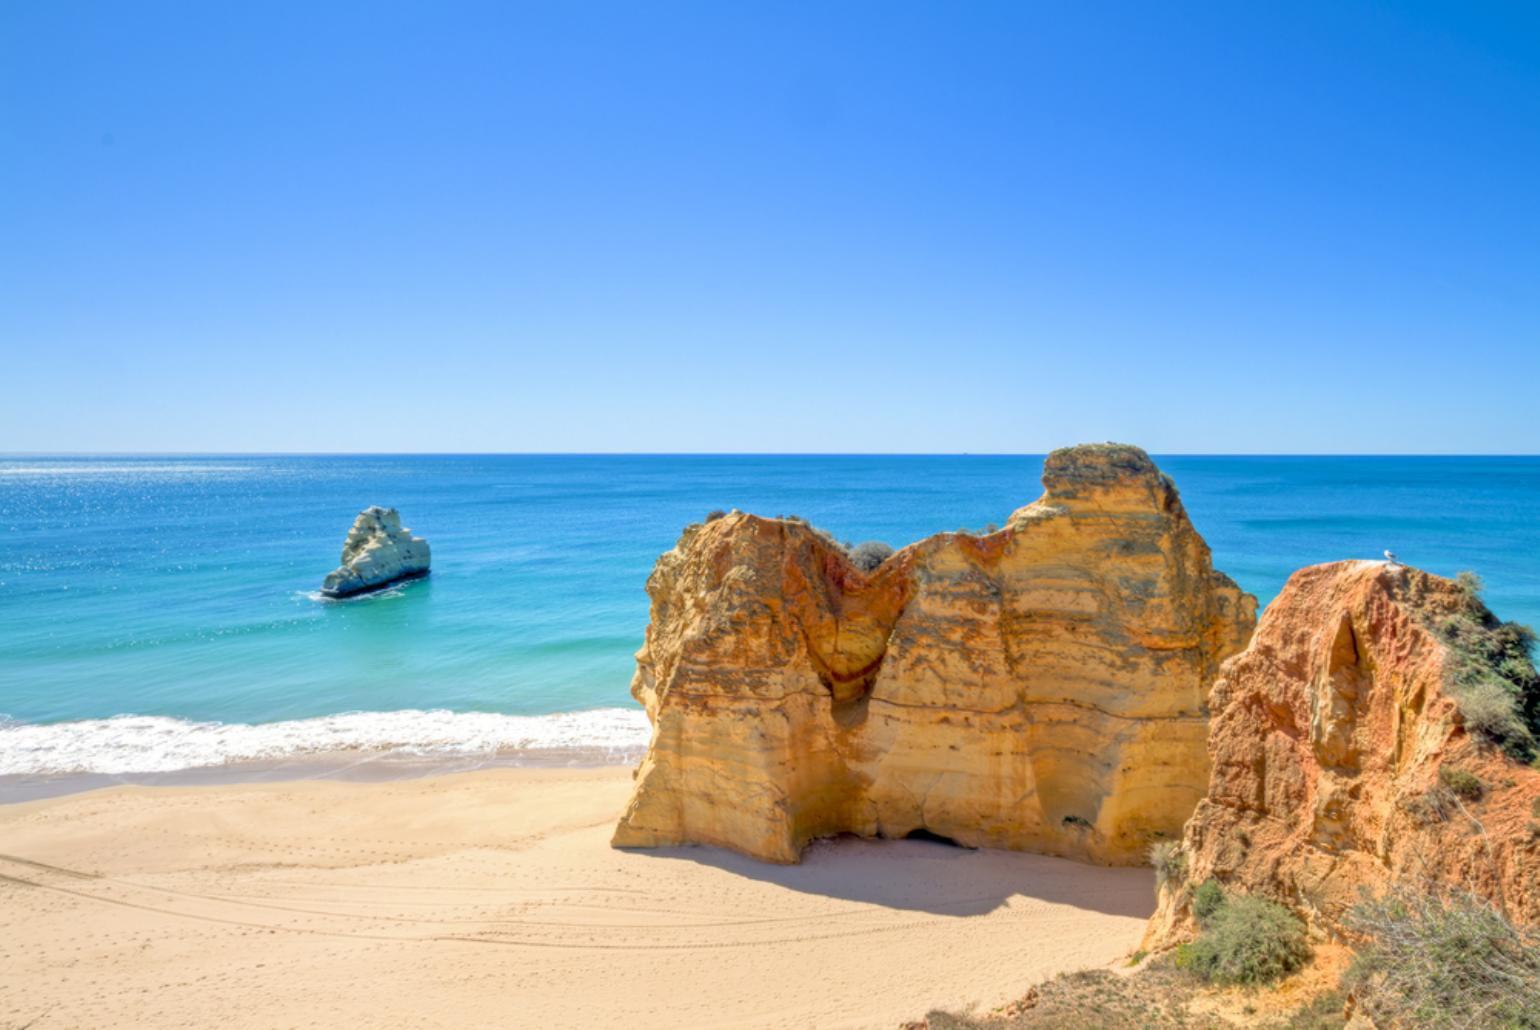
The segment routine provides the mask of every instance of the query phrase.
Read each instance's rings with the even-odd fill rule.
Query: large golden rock
[[[1386,562],[1347,561],[1301,569],[1268,607],[1247,650],[1227,663],[1211,694],[1211,785],[1183,833],[1184,874],[1165,886],[1145,943],[1167,945],[1192,933],[1191,889],[1208,878],[1241,892],[1267,895],[1288,905],[1329,935],[1342,932],[1346,912],[1368,892],[1376,895],[1392,885],[1458,887],[1489,898],[1519,922],[1540,922],[1540,771],[1513,760],[1469,731],[1449,686],[1474,671],[1451,629],[1463,624],[1466,636],[1506,632],[1464,585]],[[1510,657],[1500,664],[1519,682],[1534,675],[1527,658]]]
[[[1207,783],[1205,697],[1221,661],[1244,646],[1255,621],[1255,600],[1211,566],[1210,551],[1188,520],[1174,486],[1137,447],[1094,445],[1056,451],[1045,461],[1043,498],[1013,514],[1004,529],[984,535],[944,533],[904,548],[868,574],[855,567],[836,543],[803,523],[737,513],[688,528],[650,576],[651,620],[631,690],[653,721],[653,737],[613,840],[616,846],[717,845],[776,862],[795,862],[809,839],[843,832],[895,838],[923,830],[964,844],[1028,850],[1111,864],[1142,864],[1151,841],[1177,835]]]

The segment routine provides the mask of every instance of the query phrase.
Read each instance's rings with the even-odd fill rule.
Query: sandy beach
[[[1111,963],[1135,947],[1154,900],[1150,870],[1098,868],[1030,854],[966,850],[926,841],[835,840],[814,844],[800,867],[770,866],[710,848],[623,852],[608,847],[609,836],[631,785],[629,768],[501,769],[374,783],[324,781],[114,788],[0,807],[0,967],[0,1026],[537,1026],[890,1027],[933,1008],[992,1007],[1056,972]]]

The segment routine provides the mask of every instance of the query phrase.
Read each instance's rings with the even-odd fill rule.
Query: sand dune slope
[[[1057,971],[1109,962],[1135,945],[1154,901],[1149,871],[1095,868],[1032,855],[957,849],[934,843],[843,840],[816,844],[801,867],[771,867],[710,848],[618,853],[606,843],[632,783],[627,770],[502,770],[387,783],[310,782],[189,788],[123,788],[0,808],[0,1027],[74,1026],[890,1026],[933,1007],[1000,1004]]]

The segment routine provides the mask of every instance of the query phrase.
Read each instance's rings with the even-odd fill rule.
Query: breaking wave
[[[254,724],[187,721],[163,716],[120,715],[111,718],[47,724],[22,723],[0,717],[0,776],[66,773],[150,773],[337,752],[372,752],[387,756],[454,757],[520,751],[584,750],[623,760],[638,754],[647,743],[649,729],[645,713],[634,709],[609,708],[538,716],[432,710],[345,713],[310,719]]]

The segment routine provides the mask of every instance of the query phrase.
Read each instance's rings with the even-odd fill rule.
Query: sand
[[[814,844],[800,867],[769,866],[707,847],[621,853],[608,847],[608,836],[629,792],[629,769],[504,769],[376,783],[321,781],[186,787],[121,787],[0,807],[0,1027],[147,1026],[891,1027],[934,1008],[993,1007],[1060,971],[1111,964],[1135,947],[1154,900],[1150,870],[1100,868],[1027,854],[965,850],[927,841],[835,840]]]

